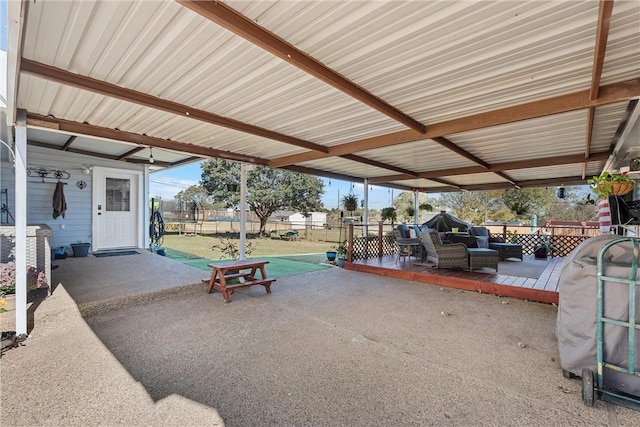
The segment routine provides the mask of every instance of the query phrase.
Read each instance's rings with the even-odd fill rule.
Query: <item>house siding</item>
[[[46,167],[64,170],[70,174],[70,178],[65,180],[64,192],[67,208],[64,217],[53,218],[53,194],[57,183],[57,179],[45,178],[43,183],[39,177],[28,176],[27,190],[28,194],[27,205],[27,223],[32,224],[47,224],[53,231],[51,242],[51,247],[67,246],[78,241],[92,242],[92,175],[83,173],[82,165],[107,167],[127,170],[144,171],[144,166],[98,158],[80,154],[28,145],[27,156],[27,167]],[[8,189],[8,202],[11,213],[15,218],[14,191],[14,178],[13,169],[10,162],[4,157],[0,169],[1,189]],[[83,180],[88,184],[84,189],[80,189],[75,183]],[[140,229],[144,229],[143,218],[140,218]],[[148,192],[148,188],[143,188],[144,195]]]
[[[303,229],[309,226],[313,229],[320,229],[324,228],[326,221],[326,213],[316,212],[311,212],[309,217],[305,217],[302,213],[297,213],[290,215],[288,219],[291,224],[291,229]]]

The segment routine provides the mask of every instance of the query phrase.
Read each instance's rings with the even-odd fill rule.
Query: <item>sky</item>
[[[193,185],[198,185],[201,174],[200,162],[155,172],[150,174],[150,197],[156,197],[160,196],[163,200],[172,200],[177,193]],[[354,183],[332,179],[321,178],[325,184],[324,188],[325,192],[322,199],[325,208],[330,209],[339,207],[338,201],[344,197],[353,187],[353,193],[357,196],[359,201],[363,200],[364,194],[363,183]],[[369,208],[380,210],[385,207],[390,206],[392,197],[396,197],[400,194],[400,190],[391,190],[384,187],[374,186],[370,186],[369,197]]]

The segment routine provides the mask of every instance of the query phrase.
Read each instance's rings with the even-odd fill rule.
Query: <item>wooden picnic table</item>
[[[210,279],[203,279],[203,283],[208,284],[208,293],[211,293],[213,289],[220,291],[223,295],[224,301],[228,303],[235,289],[257,285],[261,285],[265,287],[267,293],[271,293],[270,286],[277,279],[268,279],[265,270],[265,266],[269,261],[254,259],[227,261],[207,264],[212,270]],[[240,283],[228,284],[227,281],[231,279],[240,279]],[[256,274],[259,269],[261,278],[257,278]]]

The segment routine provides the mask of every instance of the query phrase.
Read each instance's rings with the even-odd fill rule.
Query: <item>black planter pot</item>
[[[90,243],[76,243],[71,245],[74,255],[74,257],[86,257],[88,254],[90,246]]]

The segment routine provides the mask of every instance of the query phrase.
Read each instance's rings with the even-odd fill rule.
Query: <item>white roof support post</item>
[[[419,205],[419,192],[416,190],[414,190],[414,224],[417,225],[418,225]]]
[[[364,225],[363,234],[365,237],[368,236],[368,225],[369,221],[368,217],[368,213],[369,207],[368,209],[369,189],[368,178],[364,178],[364,199],[363,222]]]
[[[245,253],[246,231],[246,211],[247,205],[246,201],[247,189],[247,171],[250,170],[250,165],[245,163],[241,163],[241,175],[240,198],[240,260],[244,260],[246,258]]]
[[[15,131],[15,222],[15,253],[16,275],[16,317],[15,321],[17,337],[27,338],[27,265],[26,260],[27,212],[27,141],[26,110],[18,110]]]
[[[145,165],[143,173],[143,184],[144,188],[143,195],[143,217],[142,221],[143,227],[143,247],[148,249],[151,248],[150,237],[150,217],[153,210],[153,206],[150,207],[149,202],[150,204],[149,169],[149,165]]]

